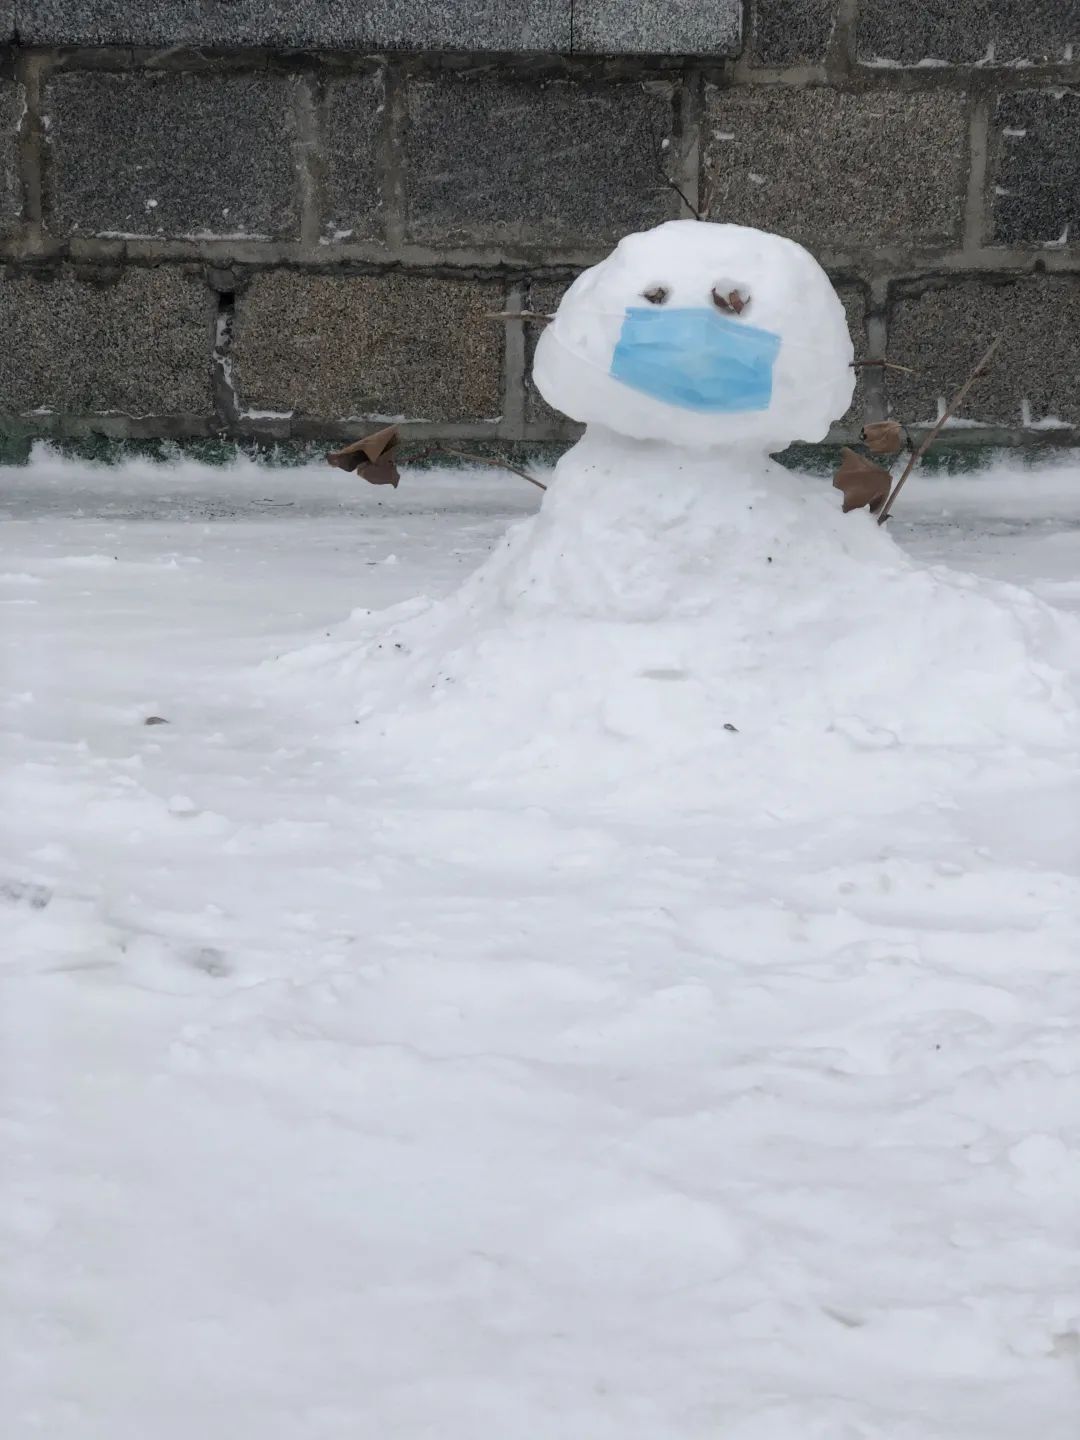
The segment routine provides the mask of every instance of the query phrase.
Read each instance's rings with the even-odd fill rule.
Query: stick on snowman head
[[[842,305],[825,272],[805,249],[788,239],[742,226],[678,220],[624,238],[608,258],[577,277],[537,346],[533,379],[547,402],[568,416],[640,440],[659,440],[696,447],[751,446],[773,452],[795,441],[820,441],[849,406],[854,387],[853,350]]]

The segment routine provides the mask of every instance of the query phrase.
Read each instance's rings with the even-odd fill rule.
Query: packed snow
[[[886,535],[864,513],[842,516],[826,482],[761,473],[709,490],[687,459],[686,490],[617,481],[586,448],[595,472],[556,481],[535,524],[536,493],[509,475],[409,472],[393,495],[326,469],[86,468],[48,458],[0,474],[4,794],[0,883],[6,938],[0,1012],[4,1436],[56,1440],[385,1440],[544,1440],[1073,1440],[1080,1403],[1080,786],[1068,673],[1080,657],[1080,468],[913,480]],[[582,522],[572,555],[556,544],[560,508]],[[626,523],[598,535],[588,528],[602,511]]]
[[[540,516],[505,537],[494,557],[451,598],[429,606],[410,600],[390,615],[364,611],[269,669],[267,694],[294,695],[305,714],[318,694],[355,716],[357,749],[372,746],[418,779],[435,775],[538,803],[591,801],[614,809],[706,808],[737,823],[816,820],[836,814],[838,772],[847,778],[846,808],[879,813],[907,807],[914,787],[943,800],[976,784],[1000,748],[1021,747],[1029,764],[1069,765],[1080,748],[1080,707],[1075,681],[1077,626],[1025,589],[913,563],[867,515],[843,515],[835,493],[753,455],[723,456],[632,441],[594,427],[562,461]]]

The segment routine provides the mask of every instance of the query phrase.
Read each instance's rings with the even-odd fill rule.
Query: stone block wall
[[[867,368],[836,439],[891,411],[912,422],[929,421],[995,333],[1005,336],[996,369],[975,394],[957,441],[1080,442],[1080,0],[341,0],[0,0],[0,305],[6,342],[0,355],[0,428],[13,433],[338,439],[393,416],[418,435],[514,441],[563,440],[573,428],[547,408],[527,379],[537,328],[518,315],[552,309],[568,282],[624,232],[690,212],[774,229],[807,243],[837,281],[861,358],[891,360],[915,371]]]

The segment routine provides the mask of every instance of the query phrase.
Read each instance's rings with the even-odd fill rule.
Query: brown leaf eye
[[[657,305],[661,305],[665,303],[670,292],[663,286],[658,285],[645,292],[643,297],[652,304]]]
[[[723,312],[739,315],[745,310],[750,300],[749,294],[741,292],[736,287],[724,295],[715,287],[712,291],[712,302]]]

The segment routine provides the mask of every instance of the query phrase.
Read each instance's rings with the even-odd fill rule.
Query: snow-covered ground
[[[2,821],[0,825],[0,1383],[6,1440],[1013,1440],[1074,1440],[1080,1420],[1080,772],[1038,746],[957,753],[966,802],[921,786],[886,811],[844,764],[817,778],[836,792],[831,815],[689,804],[602,803],[588,782],[524,802],[514,785],[465,786],[363,726],[320,668],[275,660],[332,636],[350,611],[451,592],[539,497],[513,476],[445,472],[407,476],[395,494],[328,470],[91,469],[40,457],[30,469],[0,471]],[[890,531],[916,558],[1026,585],[1054,606],[1080,613],[1080,466],[911,481]],[[476,733],[505,748],[500,713],[477,712]],[[881,738],[855,734],[860,766]]]

